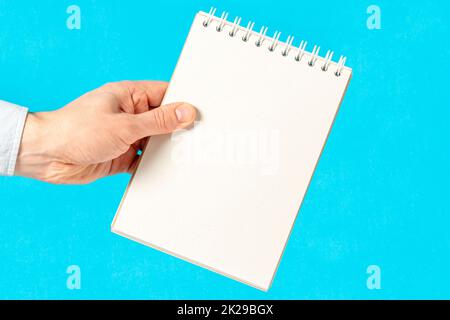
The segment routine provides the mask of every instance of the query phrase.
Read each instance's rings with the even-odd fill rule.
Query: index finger
[[[153,81],[142,80],[138,81],[134,81],[134,84],[146,93],[149,108],[150,107],[156,107],[160,106],[168,86],[168,83],[163,81]]]

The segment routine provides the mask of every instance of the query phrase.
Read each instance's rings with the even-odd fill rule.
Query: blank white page
[[[283,56],[286,44],[279,42],[271,52],[272,37],[264,37],[261,47],[254,44],[259,38],[258,32],[250,32],[248,41],[241,40],[248,30],[239,26],[234,37],[230,36],[234,24],[226,21],[222,32],[215,29],[222,23],[219,18],[200,12],[196,16],[176,67],[163,103],[186,101],[196,106],[200,115],[193,128],[168,135],[151,137],[136,172],[129,185],[112,225],[113,232],[263,290],[269,289],[304,196],[325,143],[351,75],[351,69],[344,67],[340,76],[334,75],[340,66],[331,61],[327,71],[320,69],[326,61],[319,57],[312,67],[307,63],[313,56],[306,52],[298,62],[295,58],[299,50],[293,47]],[[202,24],[208,18],[212,19],[207,27]]]

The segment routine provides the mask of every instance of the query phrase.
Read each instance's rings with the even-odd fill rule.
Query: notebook
[[[199,116],[192,128],[167,135],[151,137],[126,191],[112,224],[112,229],[115,233],[265,291],[270,287],[300,207],[351,77],[351,69],[345,66],[345,57],[333,62],[333,53],[329,50],[323,58],[317,45],[309,52],[305,41],[295,48],[291,35],[283,42],[278,31],[268,37],[267,26],[255,31],[253,21],[242,26],[240,17],[229,21],[227,12],[218,17],[213,9],[208,13],[200,12],[196,15],[162,103],[185,101],[197,106]],[[302,264],[308,261],[297,261]]]

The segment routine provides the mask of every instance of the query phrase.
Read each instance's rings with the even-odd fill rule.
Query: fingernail
[[[178,121],[182,123],[185,122],[191,122],[195,115],[195,111],[194,107],[188,104],[181,104],[181,105],[177,107],[175,111]]]

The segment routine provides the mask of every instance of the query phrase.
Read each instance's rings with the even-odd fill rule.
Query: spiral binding
[[[241,17],[236,17],[232,23],[227,21],[228,17],[228,12],[222,12],[220,18],[215,17],[216,9],[212,6],[203,23],[203,27],[208,27],[214,19],[218,20],[218,24],[216,27],[216,32],[221,32],[227,24],[231,26],[230,37],[235,37],[239,32],[243,32],[241,40],[248,43],[251,37],[256,37],[255,44],[257,47],[261,47],[265,41],[268,41],[268,50],[273,53],[278,46],[282,46],[281,56],[288,57],[290,52],[294,52],[294,57],[295,61],[300,62],[305,54],[309,55],[309,58],[306,63],[313,68],[319,59],[323,61],[323,63],[320,67],[321,70],[325,72],[329,70],[331,63],[336,66],[333,73],[336,77],[340,77],[345,67],[346,60],[346,56],[341,56],[337,63],[333,62],[332,59],[335,52],[328,50],[324,58],[319,56],[320,46],[315,45],[311,53],[306,51],[307,42],[303,40],[297,48],[293,46],[294,37],[289,35],[284,43],[280,42],[281,32],[276,31],[271,38],[266,36],[268,28],[264,26],[262,26],[259,32],[252,31],[255,23],[251,21],[248,22],[247,27],[240,27]]]

